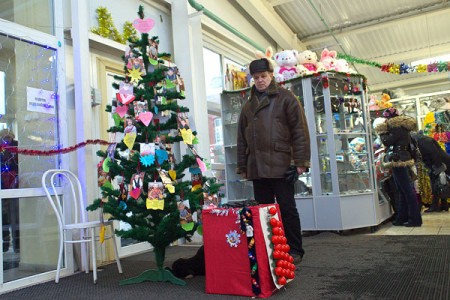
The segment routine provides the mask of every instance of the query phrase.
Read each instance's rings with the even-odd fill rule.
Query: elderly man
[[[286,171],[293,165],[299,175],[307,171],[310,164],[310,141],[308,128],[303,107],[293,93],[277,85],[274,79],[272,64],[265,58],[251,61],[249,70],[254,82],[249,100],[243,107],[239,120],[237,144],[237,168],[236,172],[246,179],[253,181],[253,185],[255,200],[261,204],[270,204],[276,201],[279,205],[287,239],[290,247],[290,253],[294,258],[294,263],[299,263],[304,255],[302,240],[300,218],[296,206],[294,196],[294,185],[285,178]]]

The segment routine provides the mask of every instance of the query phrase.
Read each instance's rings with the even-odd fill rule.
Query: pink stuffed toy
[[[320,62],[322,62],[322,63],[324,67],[327,71],[335,71],[336,69],[336,60],[337,52],[335,51],[329,51],[326,47],[322,52]]]

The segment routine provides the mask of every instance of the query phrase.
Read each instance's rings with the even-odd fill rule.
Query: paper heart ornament
[[[184,128],[180,130],[180,132],[184,142],[189,145],[192,145],[193,135],[191,129],[186,129]]]
[[[135,188],[131,190],[129,194],[130,194],[130,196],[134,199],[138,199],[140,195],[141,190],[139,189],[141,188]]]
[[[205,172],[206,170],[206,166],[204,162],[199,158],[197,156],[196,160],[199,167],[202,172]]]
[[[139,116],[139,120],[146,126],[148,126],[150,123],[153,117],[153,113],[149,112],[143,112],[145,113],[140,113]]]
[[[169,170],[168,173],[170,177],[173,181],[177,179],[176,178],[177,175],[175,170]]]
[[[133,25],[136,29],[137,30],[142,33],[146,33],[150,31],[154,26],[155,25],[155,21],[152,19],[149,18],[144,20],[142,19],[136,19],[133,21]]]
[[[119,101],[123,104],[125,105],[130,103],[131,102],[135,99],[135,96],[133,95],[129,95],[118,93],[117,92],[116,96]]]
[[[116,112],[122,119],[125,116],[128,111],[129,108],[128,105],[123,105],[125,106],[120,106],[116,107]]]
[[[126,146],[131,150],[133,148],[135,141],[136,137],[136,133],[131,132],[126,134],[123,140]]]

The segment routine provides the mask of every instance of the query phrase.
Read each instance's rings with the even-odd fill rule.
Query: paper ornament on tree
[[[116,107],[116,112],[122,119],[125,116],[128,111],[129,108],[128,105],[123,105],[125,106],[120,106]]]
[[[135,82],[138,83],[140,79],[141,81],[142,79],[141,74],[142,74],[140,70],[135,68],[131,69],[128,69],[128,73],[129,72],[127,75],[131,77],[131,82]]]
[[[135,141],[136,137],[136,133],[135,132],[131,132],[126,134],[123,140],[126,146],[131,150],[133,148]]]
[[[164,200],[148,199],[147,197],[146,201],[146,205],[147,209],[160,210],[164,210]]]
[[[145,113],[140,113],[139,116],[139,120],[146,126],[148,126],[150,123],[153,117],[153,113],[149,112],[143,112]]]
[[[106,157],[103,161],[102,168],[104,172],[108,173],[109,171],[109,162],[111,161],[109,157]]]
[[[169,170],[168,173],[170,177],[173,181],[177,179],[176,178],[177,175],[175,170]]]
[[[135,96],[133,95],[129,95],[117,93],[116,96],[116,97],[122,104],[126,105],[133,101],[135,98]]]
[[[161,164],[168,159],[168,156],[167,151],[161,149],[157,149],[155,152],[157,159],[158,163]]]
[[[166,88],[171,89],[176,87],[176,85],[170,80],[166,78]]]
[[[140,195],[141,191],[141,189],[139,188],[135,188],[131,190],[129,194],[130,194],[130,196],[134,199],[138,199]]]
[[[105,238],[105,227],[102,223],[99,231],[99,242],[102,244],[104,242]]]
[[[150,154],[149,155],[141,156],[140,159],[141,163],[146,167],[153,165],[155,160],[155,156]]]
[[[191,145],[192,144],[193,136],[191,129],[186,129],[184,128],[180,130],[180,132],[184,142],[189,145]]]
[[[148,18],[146,19],[136,19],[133,21],[133,25],[136,29],[137,30],[142,33],[147,33],[154,27],[155,23],[153,19]]]
[[[205,172],[206,171],[206,167],[205,163],[202,161],[203,160],[197,157],[196,160],[199,167],[201,171],[201,172]]]
[[[113,118],[115,126],[119,126],[122,118],[118,115],[120,114],[114,113],[113,116]]]
[[[175,192],[175,188],[172,184],[168,184],[165,186],[169,192],[170,193],[174,194],[173,193]]]
[[[119,92],[120,94],[129,95],[134,95],[133,89],[134,91],[134,86],[131,84],[123,82],[121,82],[120,85]]]

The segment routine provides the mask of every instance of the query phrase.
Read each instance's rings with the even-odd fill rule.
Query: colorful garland
[[[392,63],[382,64],[375,62],[357,58],[350,55],[338,53],[337,58],[341,59],[345,59],[347,62],[352,63],[363,64],[379,68],[383,72],[394,74],[398,74],[421,73],[427,73],[446,72],[450,71],[450,62],[446,61],[435,62],[428,64],[421,64],[414,66],[404,63],[396,64]]]
[[[93,140],[89,140],[82,142],[70,147],[46,151],[42,150],[19,149],[17,146],[10,146],[0,145],[0,152],[7,151],[24,155],[39,156],[49,156],[68,153],[76,150],[79,148],[84,147],[89,144],[109,145],[110,143],[106,141],[98,139]]]
[[[240,225],[242,233],[247,236],[248,248],[248,254],[251,270],[250,274],[252,279],[252,289],[255,295],[261,294],[261,289],[259,283],[258,265],[257,262],[255,244],[254,238],[252,214],[250,209],[246,207],[243,207],[240,213]]]

